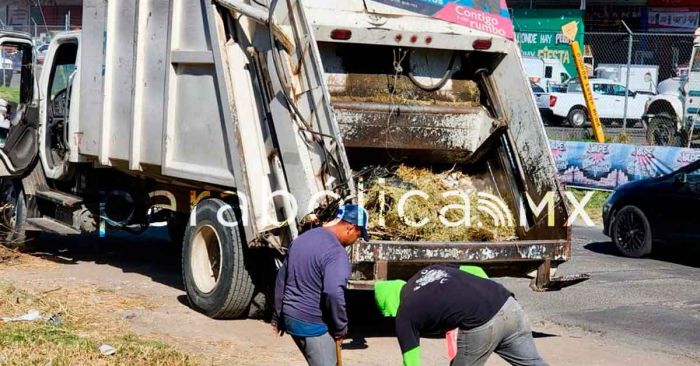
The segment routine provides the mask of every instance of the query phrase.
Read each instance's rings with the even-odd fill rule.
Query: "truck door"
[[[37,136],[37,122],[35,111],[29,107],[33,99],[33,66],[32,43],[28,34],[13,32],[0,32],[0,61],[2,65],[0,72],[0,145],[0,177],[19,175],[33,163],[38,151]]]
[[[601,118],[612,118],[614,101],[613,91],[612,90],[611,85],[603,83],[593,83],[592,87],[595,104],[598,112]]]

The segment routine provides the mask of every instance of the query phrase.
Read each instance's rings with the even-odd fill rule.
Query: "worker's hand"
[[[271,324],[273,329],[274,334],[279,335],[280,337],[284,335],[284,330],[283,330],[279,328],[277,323],[276,322],[272,322]]]
[[[342,331],[338,332],[334,332],[332,336],[333,336],[334,339],[338,340],[338,339],[342,340],[343,339],[347,336],[348,330],[347,325]]]

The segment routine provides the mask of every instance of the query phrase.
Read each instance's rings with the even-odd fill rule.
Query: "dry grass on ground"
[[[20,289],[11,284],[3,283],[0,287],[0,316],[14,317],[24,314],[31,310],[39,310],[43,317],[40,321],[0,323],[0,365],[129,365],[199,365],[197,360],[163,343],[129,334],[120,324],[121,318],[117,315],[127,310],[148,308],[151,306],[142,298],[122,295],[113,290],[97,289],[66,289],[59,287],[35,293]],[[101,344],[109,344],[117,349],[117,353],[110,356],[103,356],[98,349]],[[54,324],[46,319],[57,314],[61,318],[60,324]]]

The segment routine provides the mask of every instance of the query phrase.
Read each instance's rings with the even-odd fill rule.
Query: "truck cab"
[[[651,98],[645,106],[644,120],[648,123],[647,136],[647,142],[652,145],[669,146],[687,146],[697,139],[697,134],[693,132],[700,127],[700,27],[695,32],[692,52],[686,75],[681,75],[677,78],[666,80],[659,84],[659,94]]]

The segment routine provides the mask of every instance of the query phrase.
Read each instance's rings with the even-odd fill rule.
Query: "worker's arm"
[[[283,325],[279,324],[280,319],[282,314],[282,308],[284,292],[286,284],[287,272],[287,258],[286,256],[282,265],[279,269],[277,274],[275,286],[274,305],[274,312],[272,318],[272,325],[278,329],[283,328]]]
[[[401,307],[395,321],[395,329],[402,353],[404,366],[420,366],[420,335],[418,330],[411,320],[409,315],[405,313],[402,314]]]
[[[323,294],[324,312],[329,320],[330,332],[333,336],[344,336],[347,332],[347,326],[348,322],[346,310],[345,293],[347,282],[351,272],[351,268],[347,258],[347,254],[344,250],[340,249],[336,251],[329,251],[328,255],[324,258],[323,285]]]

